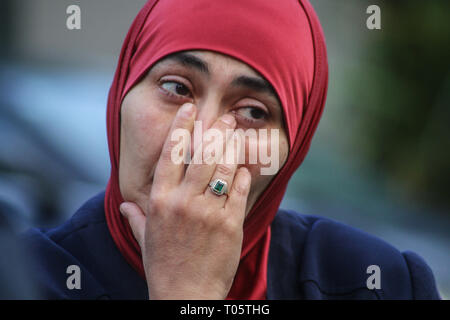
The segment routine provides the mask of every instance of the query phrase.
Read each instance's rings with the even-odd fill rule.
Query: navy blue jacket
[[[440,299],[432,272],[423,259],[413,252],[401,252],[382,240],[356,229],[322,217],[302,215],[295,212],[279,210],[272,224],[272,234],[269,254],[267,288],[267,299]],[[126,261],[116,247],[110,235],[105,218],[103,201],[104,192],[87,201],[65,224],[53,229],[31,229],[24,234],[23,238],[29,251],[29,264],[33,269],[32,273],[45,299],[148,299],[147,284]],[[76,265],[80,267],[81,289],[69,289],[66,282],[71,273],[66,273],[69,265]],[[367,273],[367,269],[371,264],[379,267],[380,290],[367,288],[367,280],[373,273]]]

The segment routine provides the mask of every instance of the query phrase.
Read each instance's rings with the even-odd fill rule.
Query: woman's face
[[[245,162],[238,165],[247,167],[252,176],[251,188],[247,204],[246,214],[285,162],[288,154],[288,142],[283,122],[282,109],[275,92],[266,80],[258,73],[246,64],[228,56],[208,51],[183,51],[169,56],[154,64],[146,76],[127,93],[121,107],[121,125],[119,169],[119,184],[121,193],[125,201],[135,202],[144,210],[152,188],[153,174],[163,146],[176,113],[180,106],[188,101],[196,105],[197,111],[196,119],[204,132],[223,114],[232,114],[236,120],[236,128],[247,132],[253,128],[257,133],[261,129],[267,129],[269,138],[265,139],[260,135],[249,135],[241,148],[245,148]],[[261,168],[270,166],[257,155],[257,161],[249,161],[254,146],[268,155],[278,154],[278,164],[274,175],[261,175]],[[278,144],[270,145],[271,129],[278,129]],[[192,151],[197,147],[192,136]]]

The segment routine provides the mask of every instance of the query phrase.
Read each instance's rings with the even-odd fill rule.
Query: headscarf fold
[[[289,155],[284,165],[255,203],[244,224],[244,236],[240,262],[228,299],[265,299],[267,286],[267,268],[270,240],[270,225],[275,216],[287,187],[289,179],[305,158],[325,104],[328,82],[328,67],[324,35],[317,16],[308,0],[233,0],[221,1],[199,0],[149,0],[133,21],[123,44],[113,82],[109,92],[107,110],[107,131],[111,165],[111,173],[105,196],[105,214],[110,233],[119,250],[128,262],[141,276],[145,278],[140,248],[127,221],[119,212],[119,206],[124,201],[120,192],[118,178],[120,143],[120,108],[125,95],[146,73],[152,65],[162,58],[172,53],[187,50],[208,50],[228,55],[249,65],[267,79],[275,90],[281,103],[289,144]]]

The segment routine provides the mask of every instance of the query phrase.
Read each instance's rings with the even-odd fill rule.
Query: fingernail
[[[181,116],[182,115],[188,118],[191,117],[194,112],[194,105],[191,103],[184,103],[180,109]]]
[[[228,114],[221,116],[221,121],[222,121],[227,124],[231,126],[235,123],[235,120],[234,116]]]
[[[247,167],[244,167],[244,166],[240,168],[242,171],[247,173],[250,174],[250,172]]]
[[[125,213],[124,206],[126,206],[125,202],[124,202],[120,204],[119,209],[120,213],[124,216],[125,216]]]
[[[245,171],[247,172],[245,180],[245,185],[248,185],[250,188],[252,177],[250,171],[249,172],[248,168],[244,167],[243,168],[244,173]]]

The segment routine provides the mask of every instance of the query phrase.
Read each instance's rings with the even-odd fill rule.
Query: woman
[[[214,2],[206,1],[154,0],[148,2],[135,19],[124,42],[108,101],[107,117],[108,139],[111,162],[111,175],[106,191],[90,200],[64,225],[50,230],[31,230],[26,237],[36,261],[36,278],[48,298],[177,299],[394,299],[439,298],[431,271],[421,258],[410,252],[402,253],[377,238],[327,219],[278,210],[290,178],[305,157],[325,103],[328,71],[324,37],[317,17],[308,1],[285,0],[281,1],[257,0]],[[250,161],[256,150],[270,151],[270,161]],[[244,161],[221,161],[236,151]],[[223,139],[212,140],[205,137],[212,132]],[[377,274],[366,273],[375,266]]]

